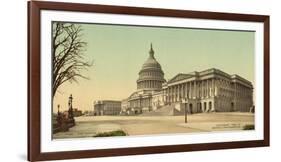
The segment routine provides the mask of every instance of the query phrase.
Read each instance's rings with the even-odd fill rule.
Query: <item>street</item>
[[[242,130],[245,125],[254,125],[254,114],[250,113],[229,112],[227,113],[200,113],[187,116],[187,122],[186,124],[184,116],[84,116],[75,118],[76,122],[76,126],[72,127],[68,132],[61,132],[54,134],[53,139],[69,138],[75,138],[92,137],[98,133],[120,130],[124,131],[128,135],[138,135],[161,134],[186,133],[208,132],[217,131],[233,131]]]

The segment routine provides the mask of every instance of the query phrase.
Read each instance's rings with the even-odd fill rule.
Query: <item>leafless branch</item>
[[[88,69],[93,63],[85,61],[84,53],[86,45],[86,42],[82,41],[82,29],[80,25],[66,23],[54,22],[53,25],[53,37],[52,41],[53,41],[52,47],[53,65],[53,76],[52,80],[53,86],[53,98],[56,93],[59,86],[68,81],[71,82],[78,82],[78,78],[82,78],[87,79],[87,76],[82,75],[82,71]]]

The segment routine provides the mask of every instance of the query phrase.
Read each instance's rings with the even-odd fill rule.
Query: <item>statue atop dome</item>
[[[153,47],[151,42],[150,46],[150,50],[149,53],[151,58],[155,59],[154,56],[154,52]]]

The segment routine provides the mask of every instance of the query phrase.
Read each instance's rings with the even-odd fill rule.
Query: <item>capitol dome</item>
[[[139,78],[137,81],[137,89],[154,90],[160,90],[162,87],[162,83],[166,82],[165,81],[164,77],[164,73],[162,70],[161,66],[157,61],[154,56],[154,51],[151,43],[151,47],[149,52],[149,56],[148,58],[143,65],[142,68],[139,73]]]

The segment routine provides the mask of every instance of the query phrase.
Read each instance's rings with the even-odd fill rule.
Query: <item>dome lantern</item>
[[[154,59],[155,59],[154,56],[154,52],[153,47],[151,42],[150,46],[150,50],[149,53],[151,58]]]

